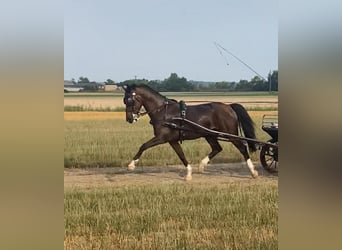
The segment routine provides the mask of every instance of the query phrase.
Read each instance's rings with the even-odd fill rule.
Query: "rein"
[[[137,118],[139,118],[143,116],[147,115],[151,113],[154,113],[155,111],[159,112],[163,109],[161,108],[165,108],[165,117],[167,113],[167,108],[169,104],[173,104],[175,103],[170,103],[169,99],[166,99],[163,104],[147,112],[148,111],[142,112],[139,111],[136,115],[139,117]]]

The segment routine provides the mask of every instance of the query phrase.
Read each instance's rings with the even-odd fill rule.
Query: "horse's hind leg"
[[[211,153],[203,159],[202,160],[199,165],[198,170],[198,171],[202,173],[204,172],[204,168],[206,167],[210,160],[220,152],[222,151],[222,147],[220,145],[217,139],[213,137],[207,137],[205,138],[210,145],[212,149]]]
[[[135,168],[135,164],[138,163],[139,159],[143,152],[149,148],[150,148],[157,145],[165,143],[165,140],[162,139],[158,137],[155,137],[153,138],[142,145],[137,153],[133,158],[133,159],[129,165],[128,166],[128,170],[134,170]]]
[[[175,142],[169,142],[169,143],[174,150],[177,154],[180,159],[183,163],[184,165],[187,169],[187,174],[185,178],[186,181],[190,181],[192,178],[192,169],[191,165],[190,165],[185,157],[184,153],[181,147],[178,142],[174,141]]]
[[[255,170],[254,165],[251,160],[246,146],[240,141],[234,140],[236,141],[232,141],[232,142],[241,153],[244,157],[247,163],[247,165],[250,171],[253,178],[256,178],[258,176],[258,172]]]

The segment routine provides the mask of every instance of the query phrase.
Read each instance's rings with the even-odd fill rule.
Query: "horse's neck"
[[[143,105],[146,111],[149,112],[153,111],[154,109],[158,108],[164,104],[165,102],[165,98],[163,98],[163,97],[150,92],[144,92],[141,94],[143,101]]]

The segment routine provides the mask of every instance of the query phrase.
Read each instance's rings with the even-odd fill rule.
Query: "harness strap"
[[[180,111],[181,117],[184,118],[185,118],[186,112],[187,107],[184,101],[182,99],[180,102],[179,100]]]
[[[167,115],[167,111],[168,105],[169,103],[167,99],[165,102],[165,107],[164,120],[166,120]]]
[[[149,111],[150,112],[144,111],[146,112],[140,112],[140,110],[137,114],[139,118],[148,114],[153,113],[153,112],[158,111],[158,112],[162,110],[161,108],[165,107],[163,108],[167,109],[167,105],[169,105],[169,103],[167,99],[166,99],[163,104],[159,106],[154,109]]]
[[[179,100],[180,114],[181,118],[185,119],[186,115],[186,110],[187,108],[185,103],[182,99],[180,102]],[[180,123],[179,136],[178,140],[179,140],[181,144],[185,135],[184,126],[183,120],[181,120]]]

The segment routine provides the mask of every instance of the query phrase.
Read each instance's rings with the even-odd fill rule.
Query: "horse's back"
[[[220,102],[212,102],[210,103],[200,104],[198,105],[188,106],[187,114],[187,118],[205,127],[219,131],[226,132],[235,133],[238,123],[236,114],[230,105],[225,104]]]

